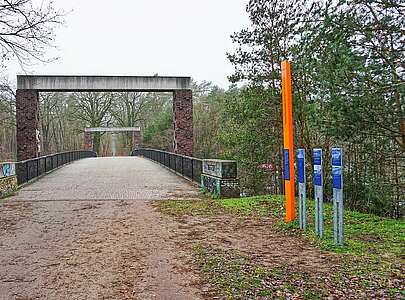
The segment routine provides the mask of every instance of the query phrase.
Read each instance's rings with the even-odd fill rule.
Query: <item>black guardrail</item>
[[[203,160],[196,158],[182,155],[178,154],[154,149],[143,148],[139,149],[136,149],[131,152],[131,156],[142,156],[152,160],[161,164],[181,175],[195,182],[200,183],[201,179],[202,168],[202,164]]]
[[[97,156],[96,152],[81,150],[73,151],[57,153],[21,161],[16,162],[16,170],[17,180],[19,185],[27,182],[52,170],[70,162],[81,159],[91,157],[95,157]]]

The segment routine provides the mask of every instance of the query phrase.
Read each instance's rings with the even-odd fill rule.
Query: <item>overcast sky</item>
[[[190,76],[198,81],[207,80],[225,88],[229,85],[227,76],[231,74],[233,69],[226,57],[226,52],[234,49],[230,37],[232,33],[248,26],[248,18],[244,8],[249,0],[84,0],[54,0],[55,7],[71,12],[66,16],[66,26],[57,30],[56,41],[57,50],[49,50],[49,56],[59,56],[58,60],[45,65],[41,63],[29,68],[30,74],[101,75],[145,75]],[[16,73],[23,73],[16,63],[9,67],[9,78],[14,80]]]

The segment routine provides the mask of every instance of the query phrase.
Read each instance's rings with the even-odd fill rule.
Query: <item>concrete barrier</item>
[[[5,163],[0,163],[0,198],[10,193],[11,193],[17,189],[17,180],[15,163],[11,162],[3,162]]]
[[[235,161],[228,160],[210,159],[204,159],[201,177],[201,186],[205,189],[211,193],[216,195],[222,198],[238,198],[240,195],[239,179],[237,177],[237,165]]]

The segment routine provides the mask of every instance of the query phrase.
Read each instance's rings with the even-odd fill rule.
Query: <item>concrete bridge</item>
[[[66,165],[20,189],[16,195],[0,201],[0,299],[125,299],[120,292],[124,288],[132,293],[130,299],[172,299],[164,296],[174,294],[176,299],[191,299],[189,295],[195,295],[192,287],[180,286],[179,282],[187,283],[190,279],[175,268],[177,248],[171,241],[166,221],[152,208],[151,200],[178,199],[197,199],[200,195],[196,185],[151,161],[141,157],[111,157],[107,158],[85,158]]]
[[[171,92],[173,95],[173,146],[174,152],[185,155],[192,156],[193,152],[193,109],[192,92],[190,88],[191,77],[136,76],[55,76],[33,75],[18,75],[17,79],[16,106],[17,160],[25,160],[37,157],[41,155],[40,144],[41,140],[39,126],[39,93],[44,92],[118,92]],[[89,138],[85,136],[85,141]]]
[[[200,184],[209,191],[222,195],[238,196],[236,172],[236,163],[232,161],[205,161],[193,157],[192,96],[189,77],[80,76],[19,76],[16,98],[17,144],[18,163],[0,163],[0,198],[15,190],[17,183],[20,187],[16,194],[0,202],[0,300],[5,299],[198,299],[199,295],[192,282],[192,272],[180,271],[175,262],[179,248],[170,238],[170,221],[154,210],[153,201],[169,199],[198,199],[201,195],[198,189]],[[132,153],[139,156],[98,158],[91,148],[91,131],[108,130],[104,128],[89,128],[84,136],[86,149],[41,156],[40,149],[38,94],[44,91],[173,91],[174,153],[150,149],[137,149]],[[113,132],[130,130],[139,133],[139,128],[111,129]]]

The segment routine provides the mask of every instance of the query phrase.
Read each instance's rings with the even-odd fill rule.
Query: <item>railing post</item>
[[[191,180],[194,181],[194,159],[192,158],[190,159],[191,163]]]
[[[181,156],[181,173],[184,177],[184,156]]]
[[[38,176],[42,175],[42,157],[37,159],[38,163],[37,162],[38,170],[37,172]]]
[[[27,161],[23,164],[25,164],[26,174],[26,182],[29,181],[29,170],[28,161]]]

